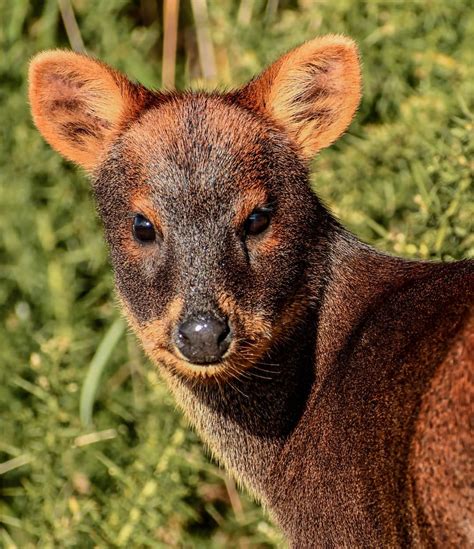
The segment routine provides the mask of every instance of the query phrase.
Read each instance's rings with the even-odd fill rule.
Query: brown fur
[[[131,120],[144,105],[146,97],[140,90],[118,72],[92,59],[69,52],[57,50],[44,52],[38,55],[31,64],[29,73],[30,91],[29,95],[32,112],[35,123],[41,130],[44,137],[51,145],[67,158],[90,170],[94,168],[105,149],[123,128],[125,123]]]
[[[92,58],[65,52],[42,53],[32,62],[30,97],[35,124],[54,148],[94,173],[94,190],[109,246],[119,295],[125,314],[152,360],[156,362],[181,408],[220,462],[267,507],[294,547],[460,547],[474,544],[472,416],[474,267],[472,262],[436,263],[409,261],[384,255],[360,242],[337,223],[308,188],[307,160],[346,130],[361,97],[358,53],[352,41],[339,35],[317,38],[286,54],[244,88],[225,94],[149,92]],[[225,318],[232,330],[230,345],[218,363],[191,364],[175,345],[180,322],[195,315]],[[132,235],[132,217],[139,212],[153,223],[160,238],[143,246]],[[242,228],[250,213],[262,207],[271,208],[270,226],[259,235],[246,235]]]
[[[466,547],[473,544],[474,536],[474,526],[472,519],[474,512],[474,480],[472,476],[472,464],[462,459],[463,454],[467,452],[471,457],[474,453],[472,437],[473,412],[472,388],[474,384],[474,372],[472,366],[474,359],[474,323],[472,317],[456,338],[450,350],[433,377],[421,403],[419,416],[416,423],[414,443],[411,449],[410,464],[413,479],[412,494],[414,499],[423,512],[417,519],[427,525],[432,539],[439,540],[439,544],[445,547],[452,546],[454,540],[461,545]]]
[[[357,51],[353,41],[342,35],[329,35],[306,43],[281,58],[255,80],[249,83],[244,93],[251,106],[269,115],[281,124],[300,146],[303,156],[310,158],[320,149],[328,146],[340,136],[348,127],[358,106],[360,99],[360,72]]]

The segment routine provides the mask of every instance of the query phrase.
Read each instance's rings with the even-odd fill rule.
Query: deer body
[[[336,139],[348,126],[359,101],[359,70],[355,45],[345,37],[330,36],[314,40],[285,55],[244,88],[227,94],[163,94],[147,91],[96,60],[67,52],[45,52],[32,61],[30,97],[35,123],[54,148],[90,171],[115,271],[117,289],[127,317],[150,357],[156,362],[182,409],[220,462],[267,507],[294,547],[351,547],[460,546],[474,543],[472,472],[472,438],[469,431],[473,378],[473,263],[465,261],[446,264],[408,261],[384,255],[365,245],[340,226],[308,188],[307,159]]]
[[[169,380],[175,398],[219,460],[252,492],[262,500],[296,547],[349,547],[464,546],[471,542],[472,492],[467,483],[460,490],[456,479],[468,479],[472,474],[468,418],[472,411],[472,401],[467,398],[473,385],[472,285],[474,274],[472,264],[434,264],[403,261],[379,254],[343,233],[337,236],[334,264],[329,258],[328,284],[307,288],[322,305],[311,307],[285,346],[267,354],[268,365],[256,377],[238,380],[216,393],[205,386],[189,386]]]

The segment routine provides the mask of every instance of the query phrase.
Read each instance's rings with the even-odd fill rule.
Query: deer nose
[[[218,362],[222,358],[229,347],[231,340],[231,331],[228,322],[208,315],[196,315],[185,320],[179,327],[177,331],[176,344],[179,350],[187,360],[194,363],[207,364]]]

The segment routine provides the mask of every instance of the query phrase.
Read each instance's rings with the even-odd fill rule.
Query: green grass
[[[112,279],[100,228],[86,177],[50,150],[33,127],[28,112],[25,77],[29,57],[41,49],[68,46],[55,1],[18,0],[0,5],[0,395],[1,417],[0,458],[0,547],[184,546],[189,547],[276,546],[280,536],[260,509],[225,480],[222,472],[208,460],[196,436],[187,428],[154,368],[144,358],[133,336],[123,330],[113,296]],[[364,65],[364,99],[355,122],[342,140],[314,161],[313,186],[338,217],[361,238],[385,250],[409,257],[446,260],[474,256],[473,145],[474,115],[474,13],[469,0],[392,2],[282,0],[274,18],[265,15],[265,2],[256,0],[250,25],[236,25],[237,2],[208,2],[220,81],[225,87],[242,83],[284,51],[306,39],[328,32],[349,34],[358,41]],[[151,2],[76,0],[74,7],[87,50],[150,86],[160,87],[161,12],[151,21],[144,8]],[[193,30],[188,2],[183,1],[176,81],[180,87],[195,84],[183,51],[184,36]]]

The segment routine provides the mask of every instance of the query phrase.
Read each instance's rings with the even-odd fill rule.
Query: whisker
[[[240,381],[241,375],[243,373],[242,370],[240,370],[235,366],[231,364],[230,363],[228,373],[234,378],[238,381]]]
[[[231,385],[229,386],[239,393],[244,397],[248,399],[249,398],[247,394],[243,393],[240,389],[232,384],[230,380],[228,380],[228,384]],[[239,379],[237,378],[236,378],[237,380]],[[231,376],[234,377],[236,376]]]
[[[280,365],[279,363],[261,362],[259,361],[254,364],[257,366],[262,366],[260,365],[266,366],[278,368],[280,367]],[[268,370],[269,372],[271,371],[269,370]]]
[[[272,380],[273,378],[268,376],[264,376],[256,373],[254,372],[249,372],[250,376],[253,377],[265,380]]]

